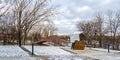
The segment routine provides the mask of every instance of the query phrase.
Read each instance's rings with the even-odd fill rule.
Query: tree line
[[[89,20],[85,21],[80,21],[77,25],[77,29],[78,27],[79,31],[82,31],[82,35],[81,36],[82,40],[86,41],[86,44],[89,45],[93,45],[98,47],[107,48],[108,44],[110,45],[112,49],[119,49],[120,41],[120,12],[119,10],[115,11],[109,10],[107,12],[101,13],[97,13],[94,17]]]
[[[15,43],[13,42],[17,41],[17,44],[20,46],[25,43],[26,40],[31,38],[34,37],[30,35],[38,35],[42,37],[42,36],[46,37],[47,36],[53,35],[56,29],[54,26],[54,24],[50,18],[54,16],[55,16],[55,11],[50,6],[49,8],[50,0],[8,0],[4,2],[6,2],[6,5],[5,5],[1,7],[0,8],[0,35],[1,35],[0,39],[4,41],[4,43],[7,41],[11,43]],[[6,36],[10,38],[7,39]],[[10,5],[9,6],[9,7],[6,6]],[[45,23],[46,22],[48,23]]]

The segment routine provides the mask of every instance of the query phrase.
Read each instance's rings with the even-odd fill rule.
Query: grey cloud
[[[77,28],[76,27],[71,28],[73,29],[65,29],[67,27],[73,26],[74,25],[75,26],[76,22],[74,21],[73,23],[73,19],[74,20],[78,18],[80,20],[85,20],[90,18],[94,16],[94,14],[100,11],[101,12],[103,12],[109,10],[114,10],[112,9],[116,10],[120,10],[119,5],[120,7],[120,0],[66,0],[68,1],[64,0],[55,0],[58,1],[57,4],[59,11],[61,10],[59,9],[63,9],[64,13],[63,12],[62,17],[58,17],[58,21],[63,20],[64,23],[61,23],[61,25],[57,26],[59,31],[57,32],[63,33],[67,33],[65,32],[69,33],[77,31]],[[77,8],[81,8],[82,9],[81,7],[85,7],[83,6],[87,6],[89,9],[85,11],[79,12],[78,13]],[[68,24],[63,24],[66,23],[71,23],[67,25]],[[63,29],[61,29],[62,27]],[[65,20],[67,21],[64,21]]]

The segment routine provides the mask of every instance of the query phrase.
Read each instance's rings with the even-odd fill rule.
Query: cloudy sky
[[[57,29],[56,33],[59,34],[71,34],[77,32],[79,32],[76,27],[76,25],[79,21],[88,20],[94,16],[96,14],[94,13],[100,12],[104,12],[108,10],[120,10],[120,0],[52,0],[51,3],[51,7],[56,9],[59,14],[57,15],[59,16],[54,17],[53,22],[54,20],[55,25],[57,28]],[[0,0],[0,8],[3,4],[4,5],[6,4],[2,1],[8,1],[6,0]],[[7,8],[9,6],[8,4]]]
[[[94,16],[95,14],[96,13],[100,11],[100,12],[104,12],[108,10],[120,10],[120,0],[52,0],[52,7],[56,8],[57,11],[60,12],[60,15],[54,18],[53,20],[55,24],[55,25],[58,29],[56,32],[59,34],[71,34],[79,31],[77,29],[76,26],[76,25],[79,21],[88,20]]]

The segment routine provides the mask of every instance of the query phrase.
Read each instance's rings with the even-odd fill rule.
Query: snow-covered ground
[[[2,46],[1,44],[0,49],[0,57],[4,57],[17,56],[29,56],[27,53],[17,46]]]
[[[37,46],[33,47],[36,49],[34,51],[37,56],[31,56],[26,52],[20,48],[21,47],[14,45],[16,46],[10,45],[6,46],[8,45],[2,46],[1,44],[0,49],[0,60],[78,60],[91,59],[89,57],[83,56],[75,55],[62,49],[61,48],[61,47],[47,46]],[[30,51],[31,51],[31,46],[23,46],[26,48]]]
[[[107,49],[97,48],[93,48],[90,50],[96,51],[101,53],[96,53],[88,55],[87,53],[85,56],[89,55],[87,56],[95,58],[102,60],[120,60],[120,51],[114,50],[110,50],[110,52],[109,54]]]
[[[99,51],[108,52],[108,49],[96,48],[90,48],[93,50]],[[112,53],[120,53],[120,51],[116,50],[109,50],[111,54]]]
[[[110,50],[110,53],[107,52],[107,49],[93,48],[85,48],[85,50],[71,50],[70,47],[60,47],[56,46],[58,47],[52,46],[34,46],[34,53],[38,56],[33,56],[33,57],[31,56],[26,52],[19,47],[15,45],[16,46],[10,45],[12,46],[8,45],[10,46],[2,46],[1,44],[0,49],[0,60],[93,60],[97,59],[102,60],[120,60],[120,51]],[[30,51],[31,51],[31,46],[23,46]]]
[[[84,50],[72,50],[69,48],[63,48],[69,51],[73,52],[80,56],[85,56],[90,57],[94,59],[105,60],[120,60],[120,51],[112,50],[111,49],[109,54],[107,51],[107,49],[95,48],[87,48]]]
[[[73,54],[62,49],[60,48],[62,47],[48,46],[35,46],[34,49],[34,53],[39,56],[48,56],[48,59],[51,60],[78,60],[91,59],[91,58],[85,56],[81,56]],[[31,46],[23,46],[30,51],[31,51]]]
[[[65,50],[58,48],[60,47],[48,46],[35,46],[34,49],[35,54],[38,55],[72,55],[72,54],[66,51],[63,51]],[[32,47],[30,46],[23,46],[30,51],[32,51]]]

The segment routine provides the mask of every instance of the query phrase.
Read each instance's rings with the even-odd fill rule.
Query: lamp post
[[[110,44],[108,44],[108,53],[110,53]]]
[[[34,37],[32,37],[32,55],[34,55]]]

